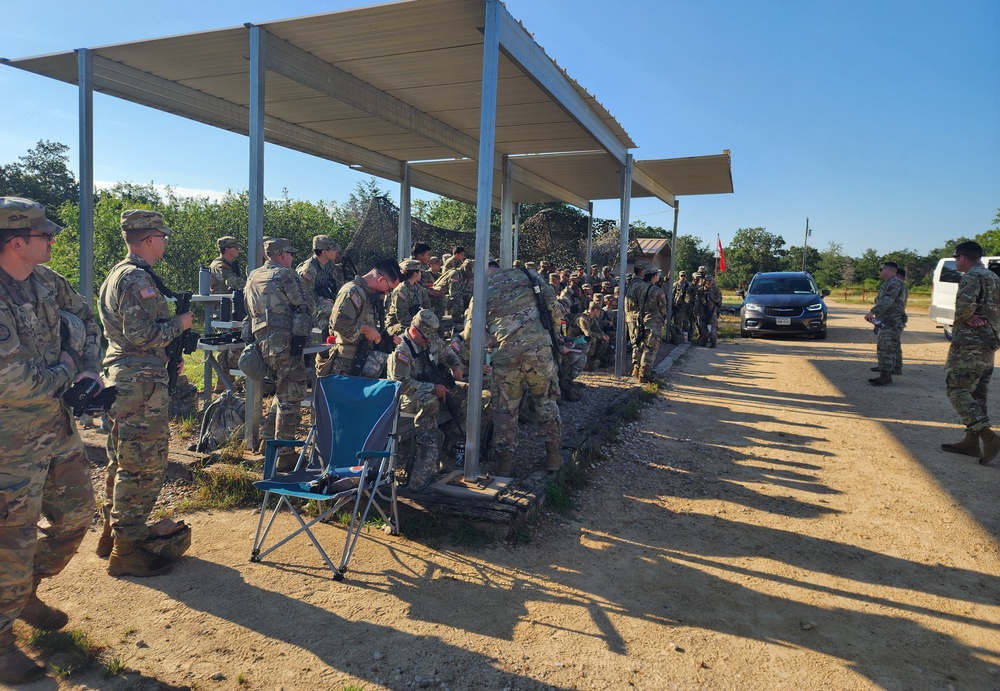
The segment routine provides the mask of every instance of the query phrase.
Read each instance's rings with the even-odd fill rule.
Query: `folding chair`
[[[269,440],[266,445],[263,480],[253,483],[264,495],[250,562],[259,562],[268,554],[304,531],[334,574],[334,580],[341,581],[369,512],[373,506],[387,523],[392,535],[398,534],[399,527],[394,468],[397,455],[397,424],[399,415],[400,387],[399,382],[335,375],[318,378],[314,386],[313,423],[305,441]],[[310,528],[351,504],[351,518],[339,567],[335,566]],[[281,507],[287,507],[300,525],[293,532],[266,549],[263,545]],[[280,448],[302,447],[294,471],[276,476],[276,459]],[[321,506],[319,515],[306,523],[291,499],[314,500]],[[278,498],[273,509],[268,509],[272,496]],[[378,500],[385,501],[388,505],[384,511]],[[265,514],[270,510],[270,517],[264,527]]]

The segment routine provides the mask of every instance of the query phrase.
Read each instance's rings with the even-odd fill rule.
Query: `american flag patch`
[[[140,290],[140,296],[147,299],[156,296],[157,292],[156,288],[152,286],[148,286]]]
[[[396,352],[397,357],[401,362],[408,363],[410,360],[409,356],[405,354],[405,353],[401,351],[397,351],[397,354]]]
[[[352,292],[350,295],[352,301],[356,308],[360,308],[361,306],[361,301],[360,297],[356,294]]]

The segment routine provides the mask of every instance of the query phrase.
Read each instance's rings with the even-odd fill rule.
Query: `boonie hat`
[[[275,256],[284,252],[295,254],[297,251],[286,238],[272,238],[267,239],[264,243],[264,253],[270,256]]]
[[[58,234],[63,228],[46,218],[44,205],[25,198],[13,197],[0,197],[0,229],[7,230],[36,230],[47,233]]]
[[[316,235],[312,241],[312,246],[313,250],[333,250],[338,251],[341,249],[338,243],[331,237],[327,235]]]
[[[140,209],[122,211],[120,220],[122,231],[136,234],[140,240],[151,236],[159,232],[168,236],[174,231],[164,225],[161,213]]]

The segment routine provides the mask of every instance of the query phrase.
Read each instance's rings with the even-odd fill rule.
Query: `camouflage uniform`
[[[528,391],[535,401],[541,435],[547,444],[558,444],[561,436],[559,409],[557,403],[559,392],[557,367],[553,357],[551,337],[540,321],[535,289],[539,289],[554,325],[559,325],[561,312],[553,292],[541,279],[532,274],[530,279],[521,269],[499,269],[488,277],[486,328],[495,343],[491,362],[496,395],[493,399],[495,432],[493,446],[497,456],[511,458],[516,451],[518,431],[518,412],[523,395]],[[464,328],[464,343],[471,343],[471,316]]]
[[[956,301],[954,331],[945,366],[946,394],[969,431],[977,433],[991,426],[987,408],[989,384],[994,370],[994,355],[1000,341],[1000,277],[981,265],[974,265],[960,280]],[[975,314],[988,321],[986,325],[975,327],[966,323]]]
[[[902,299],[903,305],[902,325],[900,332],[905,329],[908,320],[908,316],[905,311],[908,303],[908,289],[905,283],[901,279],[903,295]],[[895,353],[895,365],[894,372],[901,372],[903,363],[903,357],[900,339],[897,343],[897,347]]]
[[[691,315],[689,311],[689,298],[688,293],[693,290],[693,285],[684,277],[674,283],[672,289],[673,310],[672,315],[673,323],[676,333],[690,333],[691,329]]]
[[[391,335],[400,335],[404,333],[416,313],[428,306],[427,301],[426,290],[418,283],[410,284],[406,281],[401,281],[391,293],[389,299],[389,306],[386,318],[386,330]],[[439,327],[435,326],[435,330]]]
[[[625,308],[625,321],[627,329],[628,337],[632,345],[632,356],[633,371],[641,367],[641,348],[639,332],[640,320],[639,321],[640,305],[649,285],[636,274],[626,288],[624,310]],[[644,268],[644,265],[637,263],[636,265]]]
[[[83,443],[69,414],[60,397],[78,372],[58,360],[63,347],[60,338],[60,310],[70,312],[84,321],[87,345],[81,355],[80,370],[97,371],[99,359],[99,329],[89,306],[62,276],[39,264],[25,281],[16,280],[0,268],[0,409],[2,413],[0,467],[0,636],[9,630],[28,600],[37,580],[58,575],[76,552],[93,517],[94,498]],[[19,230],[28,226],[43,232],[59,232],[59,227],[45,220],[42,206],[19,198],[0,198],[0,229]],[[43,515],[48,525],[40,529],[37,523]]]
[[[210,294],[228,294],[245,287],[246,280],[241,274],[239,263],[235,261],[231,263],[220,256],[211,262],[209,267],[210,275]],[[238,369],[238,361],[240,353],[238,350],[231,350],[218,352],[215,357],[221,368],[227,372],[226,377],[232,382],[227,370]],[[237,240],[229,235],[219,239],[220,250],[229,247],[239,247]],[[220,382],[216,391],[223,390]]]
[[[722,302],[721,291],[714,282],[710,285],[706,284],[703,288],[700,295],[700,306],[701,316],[700,321],[703,325],[701,344],[716,348],[718,337],[718,317]]]
[[[338,293],[330,319],[330,330],[337,340],[331,356],[318,373],[321,376],[332,374],[349,374],[352,368],[358,345],[363,337],[361,331],[365,325],[381,330],[384,325],[380,322],[382,294],[370,289],[362,276],[358,275],[354,280],[345,284]]]
[[[445,271],[433,287],[447,292],[447,299],[448,311],[454,323],[459,324],[464,322],[467,305],[472,293],[472,282],[469,277],[468,272],[472,265],[472,260],[466,260],[459,266]]]
[[[141,541],[149,535],[146,521],[164,482],[168,460],[169,416],[168,380],[166,346],[183,332],[183,326],[177,317],[171,317],[167,302],[148,271],[150,267],[142,257],[129,252],[127,258],[112,268],[100,290],[99,312],[109,346],[103,362],[108,383],[117,387],[117,397],[109,413],[113,423],[108,439],[107,493],[111,504],[111,524],[116,540]],[[143,230],[163,223],[158,213],[126,210],[122,215],[122,230]],[[168,234],[169,230],[159,226],[159,230]]]
[[[604,355],[608,347],[608,343],[604,339],[605,333],[602,327],[600,318],[591,318],[589,312],[584,312],[572,318],[567,326],[566,335],[573,340],[583,337],[587,339],[586,345],[583,349],[588,360],[588,365],[594,363]]]
[[[439,470],[438,461],[444,436],[439,429],[437,419],[440,412],[445,406],[445,402],[434,394],[438,365],[453,369],[461,366],[461,361],[453,349],[445,344],[437,334],[438,318],[428,310],[423,310],[414,317],[414,324],[429,341],[423,347],[414,342],[409,335],[404,335],[402,340],[388,360],[388,379],[401,382],[401,412],[415,414],[414,424],[417,434],[415,441],[415,457],[408,487],[412,490],[421,491],[429,485],[435,473]],[[449,393],[459,407],[460,414],[464,416],[468,389],[457,387]]]
[[[871,310],[875,317],[883,323],[877,338],[877,350],[878,366],[880,371],[892,373],[896,366],[895,355],[900,346],[900,335],[902,330],[905,311],[904,295],[905,287],[898,277],[893,276],[881,285],[873,306]]]
[[[643,380],[652,378],[652,371],[655,364],[658,350],[663,339],[663,333],[666,317],[666,297],[661,286],[657,283],[650,282],[644,295],[640,293],[642,321],[643,326],[639,346],[641,352],[639,360],[640,376]]]
[[[333,262],[329,262],[325,265],[321,265],[317,257],[313,256],[299,265],[295,270],[299,277],[306,295],[309,300],[311,314],[316,323],[325,326],[329,320],[333,304],[333,298],[337,293],[339,285],[335,276]]]
[[[271,409],[276,408],[276,423],[275,438],[294,439],[301,414],[301,402],[306,396],[307,378],[302,354],[292,355],[291,350],[293,337],[299,337],[308,342],[312,326],[311,302],[297,272],[269,258],[265,263],[250,274],[245,293],[247,319],[264,360],[275,376],[276,394]],[[274,256],[283,251],[295,252],[286,239],[276,238],[268,242],[268,254]]]
[[[422,269],[422,276],[421,283],[427,291],[433,290],[442,273],[434,271],[428,267]],[[433,296],[428,293],[429,307],[441,321],[443,319],[445,310],[445,296]]]

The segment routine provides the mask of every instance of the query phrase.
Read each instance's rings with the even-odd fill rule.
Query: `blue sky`
[[[907,247],[923,253],[958,235],[973,235],[989,228],[1000,204],[1000,3],[995,0],[796,0],[706,0],[683,2],[654,0],[506,0],[508,9],[559,64],[602,102],[638,144],[637,159],[732,152],[735,194],[682,199],[679,232],[703,237],[712,246],[717,232],[725,243],[739,227],[763,226],[794,244],[801,243],[807,215],[813,230],[810,246],[839,242],[855,257],[871,246],[880,252]],[[367,4],[364,0],[212,1],[159,3],[113,0],[89,3],[40,0],[27,4],[0,0],[4,15],[19,17],[0,28],[0,56],[13,58],[330,11]],[[196,191],[246,188],[246,138],[96,94],[95,99],[95,178],[100,181],[154,182]],[[76,88],[0,65],[0,87],[6,98],[0,113],[0,162],[11,162],[42,138],[71,144],[75,163],[77,133]],[[342,166],[270,146],[266,153],[266,195],[277,198],[285,187],[293,198],[344,200],[362,177]],[[672,210],[654,200],[633,200],[632,218],[669,228]],[[617,202],[599,202],[594,212],[603,218],[618,217]],[[395,182],[381,184],[397,197]]]

